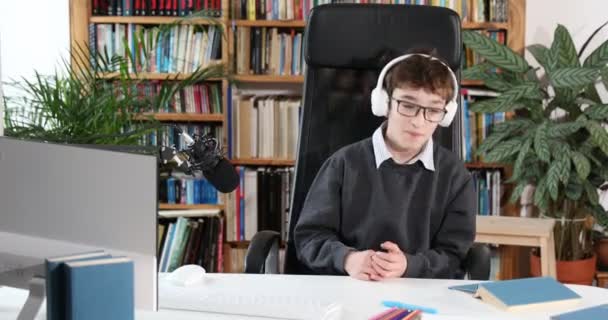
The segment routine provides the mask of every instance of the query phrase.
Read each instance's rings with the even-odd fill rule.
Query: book
[[[105,252],[100,250],[101,251],[86,252],[72,255],[53,257],[45,259],[46,281],[47,311],[47,320],[61,320],[65,319],[66,305],[65,271],[62,267],[62,263],[70,261],[85,261],[93,259],[106,258],[111,256]]]
[[[477,291],[479,287],[479,284],[466,284],[468,285],[463,285],[451,286],[447,288],[449,289],[456,290],[474,294],[476,294]]]
[[[484,301],[508,311],[516,311],[539,307],[554,307],[566,305],[573,305],[579,302],[581,298],[578,294],[551,277],[535,277],[528,278],[480,283],[475,295],[479,297]]]
[[[134,275],[133,260],[123,257],[100,259],[85,261],[68,262],[64,263],[66,272],[66,320],[92,320],[113,319],[130,320],[134,319]]]
[[[581,320],[604,319],[608,319],[608,304],[601,305],[590,307],[569,312],[551,316],[550,320]]]

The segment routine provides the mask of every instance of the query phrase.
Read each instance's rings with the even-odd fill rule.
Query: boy
[[[449,126],[455,113],[458,86],[453,72],[442,62],[431,55],[414,54],[399,57],[388,63],[379,77],[379,84],[372,94],[372,107],[374,114],[386,116],[387,120],[369,138],[342,148],[325,161],[311,186],[294,231],[295,243],[298,259],[314,272],[321,274],[347,274],[357,279],[368,280],[402,277],[455,278],[474,239],[476,207],[473,181],[469,173],[457,156],[446,149],[433,143],[432,136],[438,125]]]

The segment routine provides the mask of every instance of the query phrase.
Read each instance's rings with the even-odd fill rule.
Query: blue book
[[[63,320],[66,316],[66,299],[65,272],[62,263],[70,261],[86,261],[94,259],[107,258],[111,256],[103,251],[93,251],[72,255],[47,258],[45,261],[46,279],[47,313],[47,320]]]
[[[64,263],[66,272],[67,301],[66,320],[98,320],[113,319],[130,320],[134,319],[134,273],[132,260],[122,257],[117,258],[99,259],[88,261],[68,262]]]
[[[608,319],[608,304],[604,304],[602,305],[595,306],[557,315],[551,316],[550,320],[580,320],[603,319]]]
[[[551,277],[536,277],[532,278],[528,278],[480,283],[476,293],[482,300],[508,311],[515,311],[529,308],[558,306],[578,303],[582,299],[579,295],[567,287]]]
[[[465,292],[467,293],[476,294],[479,286],[479,284],[474,284],[461,285],[451,286],[447,288],[449,289],[456,290]]]

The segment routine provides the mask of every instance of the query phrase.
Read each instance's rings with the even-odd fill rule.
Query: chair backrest
[[[297,221],[310,186],[318,171],[325,160],[341,147],[371,136],[384,119],[373,115],[371,111],[370,94],[376,84],[378,75],[383,66],[391,59],[416,47],[435,48],[438,54],[459,75],[462,48],[460,18],[454,11],[439,7],[412,5],[332,4],[315,7],[312,11],[305,31],[304,54],[306,69],[298,151],[295,170],[294,190],[290,212],[290,220],[284,269],[285,273],[300,274],[310,273],[297,259],[293,238],[293,229]],[[453,150],[457,136],[451,132],[458,127],[457,121],[460,117],[458,113],[453,124],[447,128],[440,128],[436,131],[435,142]]]

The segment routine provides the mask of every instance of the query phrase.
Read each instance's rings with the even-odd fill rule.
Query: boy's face
[[[445,110],[446,102],[440,95],[421,89],[416,89],[405,87],[400,88],[395,88],[390,99],[390,110],[388,116],[387,135],[393,144],[402,151],[414,151],[418,152],[431,137],[438,125],[445,115]],[[424,110],[419,107],[427,108],[426,113],[426,117],[432,121],[425,119]]]

